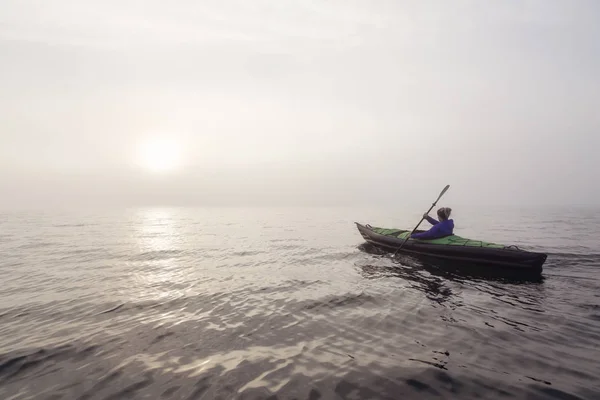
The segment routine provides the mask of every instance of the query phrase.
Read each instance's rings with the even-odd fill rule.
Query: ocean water
[[[85,212],[7,212],[0,214],[0,399],[365,399],[454,398],[600,399],[600,210],[589,208],[453,208],[457,235],[510,244],[550,254],[540,282],[511,282],[442,273],[413,259],[371,253],[352,222],[411,229],[423,211],[297,208],[293,209],[217,209],[167,208]]]

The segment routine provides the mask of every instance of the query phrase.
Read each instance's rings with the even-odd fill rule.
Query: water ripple
[[[490,236],[527,235],[528,245],[560,249],[551,254],[541,282],[515,282],[449,273],[409,258],[398,262],[363,245],[350,222],[356,216],[330,210],[175,210],[163,209],[92,215],[4,215],[0,251],[7,255],[0,262],[4,285],[0,297],[0,399],[71,399],[163,398],[167,399],[362,398],[466,398],[591,399],[600,397],[597,380],[600,337],[600,280],[596,276],[600,251],[590,242],[571,244],[543,228],[569,223],[570,217],[551,214],[525,219],[515,214],[515,221],[525,221],[522,226],[487,228]],[[584,235],[593,235],[596,229],[587,225]]]

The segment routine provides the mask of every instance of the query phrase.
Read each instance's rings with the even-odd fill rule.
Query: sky
[[[103,205],[147,206],[152,205],[368,205],[373,206],[430,203],[447,183],[452,185],[446,200],[452,204],[539,205],[600,204],[599,170],[600,122],[600,3],[595,1],[513,0],[502,1],[274,0],[237,1],[79,0],[2,0],[0,9],[0,207]]]

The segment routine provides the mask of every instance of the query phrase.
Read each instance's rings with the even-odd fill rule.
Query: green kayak
[[[462,263],[474,263],[484,268],[495,268],[527,273],[541,274],[543,265],[547,258],[546,254],[522,250],[516,247],[465,238],[457,235],[452,235],[431,240],[408,239],[399,252],[407,254],[427,256],[444,260]],[[363,238],[370,244],[388,251],[396,251],[405,240],[410,231],[406,230],[373,227],[356,223],[358,229]]]

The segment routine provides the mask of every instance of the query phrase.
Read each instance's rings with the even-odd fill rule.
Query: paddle
[[[395,257],[397,253],[404,245],[418,228],[422,222],[425,218],[422,216],[420,221],[412,231],[406,238],[402,243],[396,250],[393,255],[393,257]],[[451,185],[446,185],[446,187],[442,190],[440,194],[426,214],[429,214],[434,207],[435,207],[437,203],[449,188],[450,186]]]

